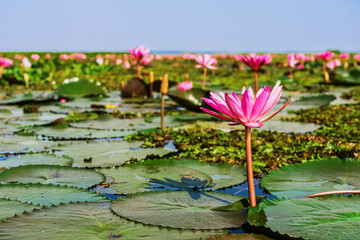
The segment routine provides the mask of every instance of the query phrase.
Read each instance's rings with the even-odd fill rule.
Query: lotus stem
[[[251,208],[256,206],[256,200],[254,183],[253,172],[252,160],[251,145],[251,128],[245,126],[245,133],[246,153],[246,164],[247,170],[248,188],[250,203]]]
[[[164,116],[164,112],[165,98],[165,94],[162,94],[161,99],[161,129],[165,130],[163,129],[165,129]]]
[[[289,78],[293,78],[293,69],[294,68],[290,67],[289,76]]]
[[[255,86],[255,95],[257,93],[258,89],[258,72],[256,69],[254,72]]]
[[[149,93],[149,98],[153,98],[153,89],[154,75],[152,71],[151,70],[149,77],[150,88]]]
[[[138,62],[137,67],[137,77],[140,78],[141,78],[141,66]]]
[[[329,83],[329,75],[327,71],[326,70],[326,63],[327,62],[323,61],[322,72],[323,70],[324,79],[326,83]]]
[[[202,88],[204,91],[205,87],[206,81],[207,68],[204,68],[203,75]]]
[[[0,67],[0,80],[2,77],[3,71],[3,67]]]
[[[337,194],[360,194],[360,190],[336,190],[334,191],[330,191],[318,193],[307,195],[303,197],[309,197],[307,198],[314,197],[323,196]]]

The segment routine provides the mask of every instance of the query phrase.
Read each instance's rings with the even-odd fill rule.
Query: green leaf
[[[2,161],[0,161],[0,168],[9,168],[27,165],[40,165],[44,164],[49,165],[56,165],[67,166],[71,164],[71,159],[59,157],[54,155],[46,154],[42,154],[38,153],[40,154],[24,154],[15,156]]]
[[[264,235],[252,233],[245,233],[241,234],[237,234],[223,235],[215,237],[211,237],[206,240],[272,240],[272,238],[270,238]]]
[[[88,188],[104,181],[104,176],[101,174],[92,170],[77,168],[61,166],[35,165],[30,165],[28,166],[22,166],[6,170],[0,173],[0,182],[7,183],[36,183],[73,186],[81,188]]]
[[[0,198],[4,198],[12,200],[20,201],[20,202],[38,205],[45,206],[57,205],[61,203],[80,202],[100,202],[107,201],[103,197],[93,192],[89,192],[88,190],[72,187],[67,186],[35,184],[0,184]]]
[[[101,86],[100,82],[96,82],[92,80],[88,80],[84,79],[79,80],[78,78],[73,78],[75,79],[65,80],[56,90],[56,91],[59,96],[66,97],[83,97],[94,96],[105,95],[106,91],[104,87],[102,86]]]
[[[289,237],[308,239],[325,240],[329,239],[336,240],[350,240],[357,239],[360,234],[360,197],[356,196],[336,196],[326,197],[325,200],[307,198],[299,199],[283,199],[265,200],[255,208],[250,208],[248,220],[250,224],[264,226],[271,229],[273,232],[277,232],[291,236]],[[266,220],[260,223],[258,219]]]
[[[145,224],[184,229],[212,229],[235,228],[241,227],[246,221],[247,215],[247,209],[233,212],[231,211],[214,211],[210,209],[227,205],[239,200],[239,196],[218,193],[208,192],[178,191],[166,191],[164,192],[153,192],[131,195],[126,198],[120,199],[112,203],[111,208],[114,212],[120,216],[131,220],[140,222]]]
[[[31,136],[27,137],[19,136],[15,136],[17,135],[9,137],[4,137],[0,138],[0,154],[15,153],[22,153],[31,151],[36,152],[45,151],[47,150],[49,146],[53,145],[53,143],[51,142],[40,141],[35,138],[37,137]]]
[[[297,110],[324,106],[329,105],[332,101],[336,99],[336,96],[335,96],[331,94],[320,94],[322,95],[308,96],[304,96],[297,100],[291,102],[285,109],[285,111],[288,110],[293,110],[297,111]],[[278,103],[275,107],[276,109],[283,105]]]
[[[22,214],[25,212],[30,212],[34,210],[36,208],[41,208],[38,206],[36,206],[32,204],[22,203],[22,202],[4,199],[0,199],[0,222],[1,222],[6,219],[12,217],[16,214]],[[1,237],[1,233],[0,235]]]
[[[226,233],[222,231],[217,232],[213,231],[209,232],[182,230],[158,228],[159,227],[146,226],[128,221],[113,214],[109,208],[109,203],[76,203],[72,204],[66,204],[38,210],[31,213],[9,219],[0,224],[0,238],[37,240],[60,239],[68,240],[77,239],[91,240],[120,239],[147,239],[151,240],[168,239],[188,240],[203,238],[220,235]]]
[[[176,88],[173,89],[169,90],[168,94],[166,95],[170,97],[170,98],[181,106],[187,109],[192,111],[196,111],[201,112],[200,108],[202,105],[202,98],[207,97],[209,97],[209,92],[198,88],[194,88],[186,91],[182,91]]]
[[[319,160],[298,164],[289,165],[271,172],[261,180],[261,186],[267,189],[271,193],[279,197],[298,197],[320,192],[336,190],[360,190],[360,159],[333,159]]]
[[[162,148],[154,148],[140,149],[130,150],[133,148],[137,148],[143,144],[143,142],[137,141],[138,142],[116,141],[104,141],[100,142],[92,142],[88,143],[84,142],[67,142],[63,145],[59,147],[53,147],[62,151],[61,154],[73,158],[73,166],[82,167],[108,167],[119,166],[124,164],[130,160],[143,160],[148,156],[152,156],[152,155],[161,157],[171,152],[172,151]]]

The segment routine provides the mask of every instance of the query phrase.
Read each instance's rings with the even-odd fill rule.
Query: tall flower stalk
[[[11,66],[13,63],[13,61],[11,59],[3,58],[0,57],[0,79],[2,78],[3,68]]]
[[[169,75],[165,74],[162,81],[161,88],[161,120],[161,129],[165,129],[164,116],[165,97],[168,91],[168,76]]]
[[[268,64],[272,61],[272,59],[271,55],[268,54],[264,55],[259,55],[254,53],[250,53],[250,54],[244,57],[242,56],[237,57],[242,61],[249,67],[254,71],[255,90],[255,94],[258,90],[258,71],[263,67]]]
[[[216,69],[216,67],[212,65],[216,65],[217,64],[217,60],[216,59],[211,57],[211,55],[207,54],[203,54],[205,55],[198,55],[195,60],[197,61],[198,65],[197,65],[194,67],[199,68],[203,67],[203,76],[202,85],[202,89],[205,89],[206,83],[207,68],[208,69]]]
[[[331,60],[335,55],[333,52],[329,51],[324,51],[326,52],[320,53],[315,55],[316,58],[322,59],[322,68],[324,79],[324,80],[327,84],[329,81],[329,75],[326,69],[326,67],[327,61]]]
[[[247,89],[243,86],[242,95],[237,95],[234,91],[232,94],[224,93],[226,94],[220,92],[220,96],[210,91],[210,98],[202,98],[204,102],[218,112],[204,108],[201,108],[201,110],[218,118],[232,122],[228,125],[245,125],[246,163],[248,182],[248,187],[250,203],[252,207],[256,206],[256,200],[253,175],[251,145],[251,129],[263,126],[263,123],[269,120],[281,111],[290,103],[290,99],[280,108],[272,114],[265,116],[276,104],[280,98],[282,93],[282,84],[280,87],[280,81],[278,81],[272,91],[270,86],[261,87],[255,95],[251,87]]]

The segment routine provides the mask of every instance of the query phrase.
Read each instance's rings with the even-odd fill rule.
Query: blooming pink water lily
[[[8,67],[12,65],[13,63],[14,62],[10,59],[6,58],[1,58],[0,56],[0,67]]]
[[[299,63],[298,59],[297,61],[296,58],[295,54],[289,54],[288,57],[288,65],[293,68]]]
[[[81,53],[73,53],[70,55],[69,56],[70,59],[81,60],[85,60],[87,57],[85,54]]]
[[[216,69],[216,67],[212,65],[216,65],[218,61],[209,54],[205,54],[203,55],[198,55],[195,60],[197,61],[198,65],[194,66],[197,68],[201,68],[202,67],[210,69]]]
[[[193,85],[193,82],[191,81],[183,81],[185,82],[181,82],[177,84],[177,87],[180,89],[178,90],[184,91],[192,89]]]
[[[194,61],[197,57],[197,55],[195,54],[188,53],[184,53],[183,55],[183,59],[194,59]]]
[[[31,56],[31,60],[32,58],[35,62],[36,61],[40,59],[40,56],[37,54],[32,54]]]
[[[144,58],[148,56],[149,54],[150,56],[150,48],[146,48],[145,46],[138,46],[138,47],[134,49],[130,48],[128,49],[131,55],[132,54],[134,56],[137,61],[139,61]]]
[[[250,55],[243,56],[239,56],[240,61],[241,60],[248,66],[252,69],[257,71],[258,70],[262,68],[264,66],[268,64],[272,61],[272,59],[271,55],[268,54],[264,55],[260,55],[253,53],[248,54]]]
[[[61,54],[59,57],[60,60],[68,60],[69,58],[69,56],[65,54]]]
[[[334,70],[335,68],[336,67],[341,65],[341,63],[339,59],[334,59],[336,60],[331,61],[326,64],[326,67],[330,69],[330,70]]]
[[[49,53],[48,52],[45,56],[46,59],[51,59],[51,54]]]
[[[231,94],[220,92],[220,96],[210,91],[210,99],[206,98],[202,98],[208,105],[220,113],[220,114],[211,110],[201,107],[201,110],[207,113],[224,120],[232,122],[228,125],[236,125],[241,124],[250,128],[257,128],[263,126],[263,122],[267,121],[273,117],[286,107],[290,100],[279,109],[267,117],[264,117],[276,104],[280,98],[282,93],[282,84],[280,87],[280,81],[278,81],[271,92],[271,86],[267,86],[260,88],[256,95],[251,88],[247,89],[243,87],[242,93],[239,97],[235,92]]]
[[[28,58],[24,57],[22,61],[23,64],[25,68],[30,68],[32,65],[30,61],[29,62]]]
[[[315,57],[322,59],[326,61],[329,60],[335,56],[335,53],[334,53],[330,51],[325,51],[325,52],[317,54],[315,54]]]
[[[154,55],[148,55],[144,57],[140,60],[140,63],[145,66],[149,64],[154,58]]]
[[[116,59],[115,63],[117,64],[115,65],[120,65],[124,62],[123,61],[122,59]]]
[[[338,56],[342,59],[348,59],[350,55],[349,53],[343,53]]]
[[[360,54],[357,54],[353,56],[354,59],[358,61],[360,61]]]
[[[99,56],[99,57],[96,58],[96,61],[99,65],[103,65],[104,61],[104,59],[103,58]]]

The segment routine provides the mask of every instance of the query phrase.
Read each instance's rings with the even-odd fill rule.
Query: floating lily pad
[[[223,235],[215,237],[211,237],[206,240],[273,240],[273,239],[268,237],[264,235],[252,233],[244,233],[240,234],[237,234]]]
[[[20,130],[17,126],[9,124],[6,124],[2,122],[0,122],[0,134],[4,135],[16,133],[15,132],[21,131]]]
[[[335,240],[350,240],[357,239],[360,234],[360,197],[356,196],[332,196],[321,200],[308,198],[298,199],[283,199],[265,200],[256,207],[249,210],[249,223],[258,226],[264,226],[269,228],[273,231],[289,235],[290,237],[307,239],[326,240],[330,239]]]
[[[6,237],[10,239],[49,240],[47,239],[64,239],[68,240],[73,239],[95,240],[108,239],[145,239],[154,240],[165,239],[190,240],[220,235],[225,233],[225,231],[211,232],[169,229],[140,225],[115,216],[111,211],[108,203],[75,203],[73,204],[66,204],[34,211],[30,214],[26,214],[6,220],[0,226],[0,237]]]
[[[116,168],[102,169],[98,170],[106,176],[114,180],[111,184],[110,189],[106,189],[106,193],[127,194],[154,190],[156,186],[151,186],[150,181],[157,183],[156,180],[161,181],[169,180],[167,185],[172,184],[172,187],[179,188],[179,187],[186,188],[203,188],[207,186],[211,183],[211,178],[204,173],[192,168],[187,168],[174,166],[150,165],[144,165],[131,164]]]
[[[171,160],[165,159],[150,159],[152,160],[143,161],[132,164],[135,169],[137,165],[142,166],[147,166],[149,169],[153,166],[159,165],[164,166],[174,166],[178,167],[189,168],[197,170],[205,174],[211,178],[211,189],[219,189],[239,184],[243,182],[247,179],[246,174],[246,169],[242,166],[232,164],[220,163],[214,163],[204,162],[196,160],[190,159]]]
[[[261,186],[267,189],[270,193],[279,197],[298,197],[321,192],[337,190],[360,190],[360,159],[333,159],[319,160],[298,164],[289,165],[281,168],[278,170],[272,171],[261,180]]]
[[[22,214],[25,212],[31,212],[36,208],[41,208],[38,206],[36,206],[32,204],[24,203],[17,201],[4,199],[0,199],[0,222],[1,222],[6,219],[12,217],[17,214]],[[0,232],[0,236],[1,238],[1,234]]]
[[[136,130],[126,130],[120,131],[104,130],[86,129],[67,127],[63,127],[56,126],[52,127],[47,127],[36,129],[35,132],[37,136],[48,138],[52,140],[85,140],[98,139],[109,138],[124,137],[133,134],[137,132]]]
[[[206,121],[208,120],[210,121],[215,119],[211,116],[207,114],[197,114],[195,115],[177,115],[165,116],[164,119],[165,125],[166,127],[170,127],[179,126],[185,123],[191,123],[202,120],[202,121]],[[150,123],[155,124],[158,126],[160,126],[161,122],[161,117],[148,117],[144,119],[146,120],[145,121]]]
[[[40,154],[24,154],[15,156],[2,161],[0,161],[0,168],[9,168],[27,165],[39,165],[43,164],[50,165],[56,165],[67,166],[71,164],[71,159],[67,158],[59,157],[54,155],[46,154],[42,154],[38,153]]]
[[[337,70],[333,72],[330,73],[330,80],[335,83],[345,85],[360,85],[360,69],[358,68],[352,68],[354,69],[346,70]]]
[[[212,229],[235,228],[241,227],[246,221],[247,217],[247,209],[236,211],[220,211],[212,210],[212,208],[227,205],[239,200],[239,196],[210,192],[206,193],[202,192],[184,191],[168,191],[164,192],[154,192],[131,195],[126,198],[119,199],[111,204],[111,209],[120,216],[128,219],[146,224],[167,227],[186,229]]]
[[[80,202],[100,202],[107,201],[103,197],[93,192],[87,191],[89,190],[72,187],[55,185],[55,186],[50,185],[36,184],[0,184],[0,198],[4,198],[12,200],[20,201],[20,202],[38,205],[45,206],[57,205],[61,203]]]
[[[103,86],[102,87],[100,82],[98,82],[91,80],[82,79],[74,78],[75,79],[65,80],[56,90],[56,91],[59,96],[66,97],[79,97],[96,96],[105,95],[106,91],[104,87]]]
[[[22,136],[10,136],[8,137],[4,137],[0,138],[0,154],[15,153],[23,153],[31,151],[33,152],[37,152],[48,151],[49,147],[54,144],[50,142],[39,141],[33,136],[24,137]]]
[[[130,160],[143,160],[148,156],[152,156],[152,155],[161,157],[171,152],[170,150],[162,148],[146,148],[148,149],[139,148],[143,142],[111,141],[104,141],[102,142],[92,142],[88,143],[84,142],[66,142],[65,144],[61,144],[60,147],[53,147],[59,150],[63,151],[59,154],[65,155],[73,159],[73,165],[83,167],[110,167],[123,165],[125,163]]]
[[[5,98],[0,100],[0,105],[7,105],[18,104],[22,104],[30,102],[41,102],[51,100],[56,100],[57,98],[56,94],[55,94],[52,92],[45,92],[36,91],[28,93],[13,95],[13,96]]]
[[[39,114],[28,114],[24,116],[10,119],[7,122],[7,123],[18,126],[43,126],[50,125],[57,122],[61,119],[65,118],[66,116],[67,115],[57,114],[46,113],[43,113]]]
[[[87,188],[100,183],[104,181],[104,177],[102,174],[86,169],[76,168],[61,166],[35,165],[31,165],[27,166],[22,166],[6,170],[0,173],[0,182],[7,183],[37,183],[59,185],[64,185],[77,187],[82,188]]]
[[[198,88],[194,88],[186,91],[182,91],[178,89],[173,89],[169,90],[168,94],[166,95],[170,97],[170,98],[181,106],[189,110],[194,111],[201,112],[200,107],[201,107],[203,103],[202,98],[208,98],[209,96],[209,91],[206,91]]]
[[[323,95],[311,96],[306,96],[302,97],[299,99],[288,104],[289,105],[285,108],[285,112],[287,110],[291,110],[296,111],[301,109],[305,109],[309,108],[318,107],[329,105],[332,101],[336,99],[336,96],[335,96],[331,94],[321,94]],[[275,107],[276,109],[281,107],[284,104],[277,104]]]

